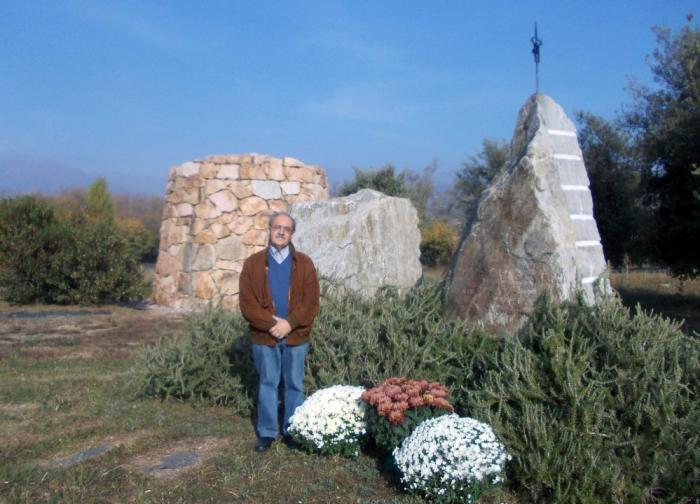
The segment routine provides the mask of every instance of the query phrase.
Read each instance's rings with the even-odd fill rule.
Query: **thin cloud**
[[[138,2],[132,3],[117,3],[113,4],[92,2],[83,2],[76,4],[71,4],[72,9],[89,20],[122,33],[126,36],[139,42],[156,48],[179,51],[196,50],[201,49],[201,39],[194,37],[176,23],[166,10],[154,10],[155,4]]]
[[[489,106],[503,99],[499,89],[480,89],[469,93],[461,92],[457,86],[450,87],[438,82],[429,83],[421,82],[421,86],[415,86],[415,79],[403,79],[389,82],[368,81],[338,88],[317,99],[305,102],[301,107],[302,114],[315,119],[332,119],[353,121],[381,125],[407,125],[444,116],[446,120],[457,113],[467,114],[470,108]]]
[[[404,69],[402,52],[396,49],[381,44],[373,43],[366,39],[360,38],[356,34],[337,30],[331,30],[318,33],[302,42],[302,47],[306,49],[318,49],[335,54],[344,59],[348,59],[371,66],[377,66],[391,68],[399,67]]]
[[[400,95],[401,91],[395,84],[369,82],[339,88],[327,96],[316,101],[309,101],[302,105],[302,112],[313,117],[329,118],[374,123],[399,124],[408,120],[411,112]]]

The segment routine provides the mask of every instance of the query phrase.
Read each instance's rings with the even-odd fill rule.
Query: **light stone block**
[[[221,213],[226,213],[231,212],[237,208],[238,208],[238,200],[229,190],[223,190],[213,194],[209,198],[210,200]]]
[[[195,235],[192,241],[193,243],[202,244],[213,244],[217,242],[217,238],[211,229],[208,228]]]
[[[284,180],[284,169],[282,160],[277,158],[268,158],[266,162],[266,168],[267,178],[271,180],[280,181]]]
[[[211,226],[211,231],[216,238],[218,240],[227,236],[231,234],[231,230],[225,225],[219,222],[214,222]]]
[[[234,233],[240,235],[244,233],[250,229],[254,224],[254,219],[249,217],[239,217],[228,224],[228,228]]]
[[[239,200],[246,198],[252,195],[253,193],[250,181],[238,181],[230,183],[229,188],[233,193]]]
[[[304,182],[309,183],[313,181],[313,171],[305,167],[289,167],[285,166],[285,176],[289,181],[293,181]]]
[[[200,166],[200,176],[204,179],[211,179],[215,177],[218,169],[217,165],[210,163],[201,163]]]
[[[225,270],[236,271],[240,273],[242,270],[242,264],[237,261],[217,260],[216,265],[216,269]]]
[[[283,160],[283,165],[286,167],[300,167],[304,166],[303,162],[295,158],[291,157],[284,157]]]
[[[192,162],[186,162],[178,166],[174,167],[174,175],[177,177],[182,177],[186,178],[194,176],[199,174],[199,164]]]
[[[254,215],[260,212],[267,211],[268,207],[267,202],[263,199],[259,197],[255,196],[251,196],[244,199],[239,202],[241,211],[243,215],[250,216]]]
[[[226,238],[219,240],[214,247],[215,247],[215,255],[217,260],[234,261],[240,261],[245,259],[247,250],[242,241],[240,236],[234,234]]]
[[[272,199],[278,199],[282,197],[282,191],[281,193],[280,183],[276,181],[270,181],[252,180],[252,188],[253,194],[259,197],[267,200]]]
[[[217,164],[233,164],[238,163],[241,156],[237,154],[225,154],[223,155],[211,155],[206,157],[205,161]]]
[[[208,300],[212,299],[216,293],[216,285],[208,271],[198,271],[193,274],[194,296],[200,299]]]
[[[205,192],[207,196],[228,188],[228,186],[226,182],[222,180],[218,179],[212,179],[206,181],[205,188]]]
[[[251,229],[245,233],[242,238],[243,245],[266,245],[268,242],[268,232],[265,230]]]
[[[187,203],[181,203],[177,205],[176,204],[175,209],[177,217],[182,217],[191,216],[193,213],[193,207],[191,204]]]
[[[284,200],[269,200],[268,203],[270,210],[270,212],[287,212],[288,210],[288,205],[286,201]]]
[[[195,208],[195,214],[197,218],[202,219],[212,219],[217,217],[222,214],[221,210],[216,207],[210,203],[204,203],[198,204]]]
[[[240,179],[247,179],[266,180],[266,171],[264,166],[255,164],[241,164],[240,169]]]
[[[191,267],[191,271],[198,271],[209,270],[215,265],[215,247],[210,244],[202,244],[197,247]]]
[[[240,166],[237,164],[225,164],[219,166],[219,170],[216,176],[219,179],[223,179],[227,180],[232,179],[238,179],[240,174]]]
[[[283,194],[288,195],[294,195],[299,194],[301,185],[299,181],[291,181],[289,182],[281,182],[280,185]]]
[[[211,276],[216,286],[217,292],[221,295],[231,295],[238,294],[239,290],[239,276],[237,272],[224,270],[220,270],[216,271],[213,271]]]

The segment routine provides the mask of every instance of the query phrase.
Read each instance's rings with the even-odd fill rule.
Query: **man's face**
[[[293,222],[287,215],[278,215],[273,220],[270,227],[270,244],[277,249],[280,250],[290,244],[293,232]]]

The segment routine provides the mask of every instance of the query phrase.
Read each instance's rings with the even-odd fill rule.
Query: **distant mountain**
[[[37,158],[18,153],[0,153],[0,197],[12,196],[22,194],[38,192],[50,194],[73,188],[87,188],[98,176],[73,168],[54,160]],[[162,195],[165,187],[167,172],[161,177],[116,173],[114,174],[105,174],[110,192],[114,194],[133,194]]]
[[[164,170],[161,176],[137,175],[118,172],[105,175],[108,181],[110,192],[115,194],[148,195],[163,196],[168,178],[169,170]],[[118,179],[119,183],[113,182]]]
[[[33,192],[54,193],[66,189],[78,187],[86,187],[93,182],[96,177],[53,160],[36,158],[16,153],[0,153],[0,196],[7,196]]]

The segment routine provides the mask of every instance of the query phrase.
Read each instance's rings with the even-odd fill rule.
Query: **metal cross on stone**
[[[530,40],[533,46],[532,48],[532,52],[535,62],[536,89],[536,93],[539,93],[539,74],[540,52],[540,48],[542,44],[542,40],[538,38],[537,24],[535,22],[534,29],[534,36]]]

